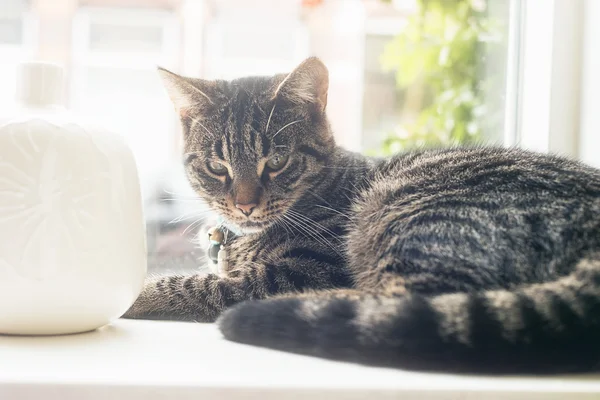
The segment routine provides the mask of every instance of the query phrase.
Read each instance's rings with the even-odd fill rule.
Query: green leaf
[[[485,97],[486,93],[478,79],[486,61],[482,54],[491,45],[506,47],[506,38],[500,33],[504,30],[504,25],[486,15],[487,0],[418,0],[419,12],[410,17],[403,31],[387,44],[380,60],[383,70],[394,71],[397,87],[401,89],[424,83],[428,101],[417,117],[415,123],[389,133],[381,146],[380,152],[386,154],[415,147],[436,144],[444,145],[477,142],[481,137],[486,116]],[[404,132],[401,137],[398,132]]]

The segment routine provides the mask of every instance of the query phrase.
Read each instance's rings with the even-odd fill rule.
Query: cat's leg
[[[277,263],[255,263],[239,267],[234,277],[221,277],[216,274],[183,276],[165,276],[147,279],[142,292],[134,304],[125,314],[124,318],[157,319],[168,319],[207,322],[212,322],[227,308],[244,300],[263,299],[280,293],[297,293],[308,289],[317,290],[338,287],[347,287],[351,285],[351,280],[345,267],[337,263],[335,259],[328,261],[316,253],[312,258],[310,253],[305,253],[300,257],[294,256],[278,258]]]

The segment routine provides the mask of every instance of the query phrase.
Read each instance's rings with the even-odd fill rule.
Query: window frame
[[[579,139],[582,38],[583,13],[582,8],[583,2],[579,0],[547,0],[542,2],[530,0],[512,0],[511,22],[514,26],[510,29],[512,34],[508,83],[505,145],[512,145],[511,141],[523,148],[536,151],[555,153],[575,157],[579,156],[578,143]]]
[[[581,77],[580,127],[578,149],[579,159],[600,169],[600,157],[598,153],[600,149],[600,114],[598,110],[600,87],[600,75],[598,71],[600,67],[600,47],[598,41],[600,41],[600,26],[598,22],[600,18],[600,2],[593,0],[585,0],[582,12],[583,38],[582,42]]]

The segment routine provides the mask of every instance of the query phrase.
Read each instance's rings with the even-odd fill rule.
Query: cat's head
[[[325,114],[328,86],[328,70],[318,58],[308,58],[290,73],[266,77],[250,77],[227,81],[212,81],[183,77],[162,69],[160,73],[182,123],[184,135],[184,162],[190,183],[200,197],[237,229],[247,233],[259,231],[273,224],[308,190],[325,165],[335,145]]]

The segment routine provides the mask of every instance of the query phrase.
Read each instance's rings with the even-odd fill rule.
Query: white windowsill
[[[16,337],[0,336],[0,399],[41,398],[45,400],[92,399],[185,399],[220,400],[239,399],[357,399],[362,398],[393,399],[519,399],[523,398],[566,399],[598,399],[600,387],[597,377],[543,378],[491,378],[419,373],[346,364],[241,345],[225,341],[214,325],[167,322],[120,320],[93,333],[55,337]]]

